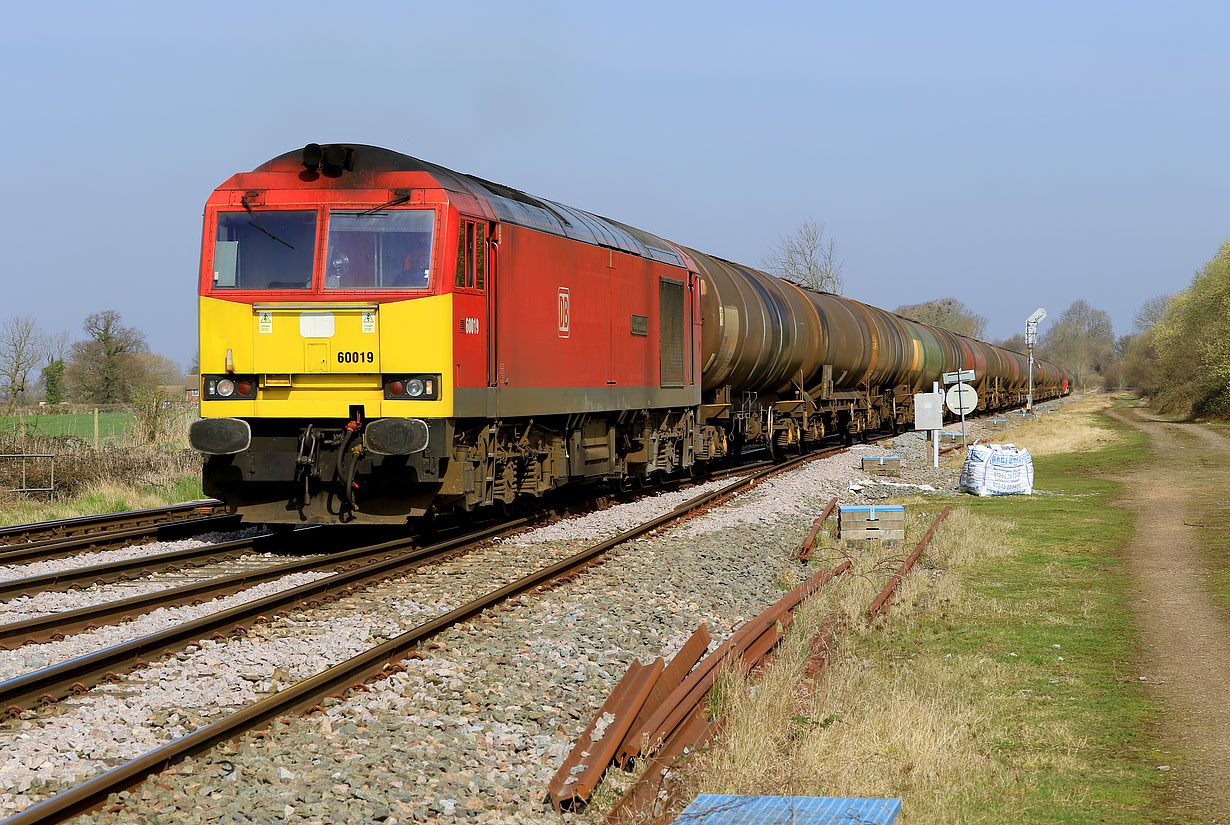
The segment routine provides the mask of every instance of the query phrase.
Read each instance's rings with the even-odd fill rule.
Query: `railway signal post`
[[[1032,414],[1034,356],[1033,351],[1037,338],[1038,324],[1048,316],[1044,308],[1039,308],[1027,318],[1026,331],[1026,340],[1028,347],[1028,370],[1029,378],[1026,407],[1026,412]]]

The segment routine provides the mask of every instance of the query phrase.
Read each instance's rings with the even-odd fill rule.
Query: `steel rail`
[[[0,825],[45,825],[97,807],[111,794],[134,786],[147,777],[185,758],[208,751],[217,744],[286,714],[307,710],[328,694],[344,695],[349,689],[363,686],[372,677],[390,674],[401,667],[392,663],[425,640],[508,599],[575,577],[581,570],[600,561],[600,557],[610,549],[700,509],[711,506],[727,496],[812,459],[833,452],[800,456],[696,497],[659,516],[570,557],[506,585],[366,651],[193,732],[45,800],[3,821]],[[7,703],[2,695],[6,684],[0,684],[0,705]],[[508,528],[507,524],[490,530],[492,534]],[[355,572],[368,575],[373,565]],[[457,544],[476,538],[458,538]]]
[[[76,588],[134,579],[151,573],[196,566],[232,558],[251,552],[264,552],[267,544],[278,546],[285,538],[268,532],[260,535],[184,549],[126,559],[20,578],[0,581],[0,601],[47,591],[65,591]],[[295,531],[295,536],[305,531]]]
[[[64,557],[118,545],[129,546],[154,541],[172,540],[207,531],[233,529],[241,519],[237,515],[221,514],[165,522],[155,525],[104,531],[63,538],[48,539],[0,548],[0,566]]]
[[[157,608],[195,604],[233,594],[260,583],[303,571],[325,569],[353,569],[377,557],[387,558],[398,551],[378,545],[374,548],[367,546],[208,579],[164,590],[37,617],[0,626],[0,650],[15,649],[27,644],[57,641],[74,633],[91,630],[105,625],[122,623]]]
[[[246,633],[247,629],[277,612],[334,600],[352,590],[428,562],[443,554],[526,524],[523,518],[455,538],[424,548],[418,548],[307,583],[83,656],[22,675],[0,683],[0,712],[12,716],[26,709],[53,703],[70,695],[81,694],[92,686],[147,664],[147,657],[172,654],[204,638]],[[407,537],[368,548],[372,550],[411,546],[415,538]]]
[[[198,501],[181,503],[163,507],[86,516],[0,527],[0,546],[38,540],[42,537],[67,537],[100,530],[109,525],[141,526],[179,520],[194,513],[205,515],[216,514],[222,503],[212,499]]]
[[[884,614],[898,584],[911,570],[934,535],[939,526],[951,512],[952,506],[946,506],[936,519],[912,552],[893,575],[885,586],[872,602],[867,612],[868,619],[873,619]]]

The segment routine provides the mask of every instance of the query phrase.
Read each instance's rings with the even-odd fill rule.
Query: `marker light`
[[[395,380],[388,385],[388,391],[391,395],[398,396],[403,394],[405,389],[403,381]]]
[[[252,383],[247,380],[241,380],[236,383],[236,388],[239,394],[243,396],[248,396],[252,394]]]

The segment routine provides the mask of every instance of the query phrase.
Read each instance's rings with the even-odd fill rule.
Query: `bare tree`
[[[55,333],[47,334],[43,337],[44,346],[43,352],[48,363],[55,361],[66,361],[70,350],[70,334],[66,331],[60,331]]]
[[[1069,369],[1077,386],[1087,386],[1094,374],[1103,375],[1113,362],[1116,340],[1110,318],[1105,311],[1093,308],[1085,300],[1077,300],[1066,310],[1042,339],[1043,356]]]
[[[144,333],[137,329],[122,324],[120,314],[112,309],[88,315],[83,325],[88,338],[73,344],[71,362],[68,369],[72,382],[86,399],[102,403],[113,403],[126,401],[131,388],[136,354],[147,353],[148,349]]]
[[[1133,323],[1133,329],[1136,334],[1141,334],[1154,326],[1165,314],[1166,310],[1170,303],[1172,296],[1166,295],[1158,295],[1147,300],[1136,313]]]
[[[0,326],[0,384],[8,399],[8,409],[10,414],[15,410],[22,395],[26,393],[28,375],[42,356],[43,343],[34,318],[27,316],[15,316],[4,321]]]
[[[840,293],[842,284],[841,272],[843,264],[836,259],[834,238],[826,233],[825,225],[808,217],[793,232],[782,236],[760,264],[765,270],[781,278],[815,290]]]
[[[985,333],[988,318],[975,313],[960,301],[950,296],[918,304],[901,306],[894,310],[895,314],[930,325],[943,328],[955,333],[973,338],[981,339]]]
[[[1018,333],[1008,338],[994,342],[996,346],[1022,354],[1028,354],[1028,345],[1023,334]]]

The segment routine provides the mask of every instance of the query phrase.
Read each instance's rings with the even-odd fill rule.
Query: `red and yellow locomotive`
[[[377,147],[312,144],[228,179],[206,202],[200,287],[201,419],[191,427],[191,443],[206,455],[204,489],[250,520],[269,522],[403,522],[436,510],[506,504],[581,480],[641,482],[690,470],[750,443],[791,450],[837,430],[848,438],[874,426],[901,426],[911,414],[911,394],[947,370],[987,364],[978,384],[987,408],[1020,402],[1027,376],[1022,356],[904,319],[849,299],[813,292],[576,209]],[[1034,374],[1037,398],[1064,391],[1064,371],[1042,361]]]

